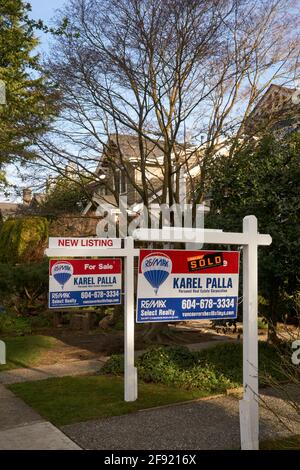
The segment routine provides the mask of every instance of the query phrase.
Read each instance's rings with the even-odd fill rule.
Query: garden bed
[[[185,347],[179,346],[166,348],[160,347],[150,349],[137,359],[136,363],[139,378],[145,382],[159,383],[188,390],[199,390],[205,393],[223,393],[229,389],[240,387],[243,381],[242,372],[242,344],[236,343],[218,344],[211,348],[196,352],[191,352]],[[276,349],[264,342],[259,342],[259,359],[260,385],[264,385],[268,375],[277,380],[283,379],[280,372],[280,356]],[[113,355],[102,369],[102,373],[113,375],[121,375],[124,371],[124,358],[120,355]]]

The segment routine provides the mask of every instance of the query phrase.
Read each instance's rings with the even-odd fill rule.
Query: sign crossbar
[[[220,230],[197,229],[185,228],[176,228],[169,227],[161,229],[136,229],[133,234],[134,239],[142,241],[155,241],[181,243],[204,243],[215,244],[238,245],[248,245],[251,243],[255,242],[259,245],[267,246],[271,244],[272,240],[271,236],[267,234],[253,233],[244,232],[240,233],[230,232],[224,232]]]

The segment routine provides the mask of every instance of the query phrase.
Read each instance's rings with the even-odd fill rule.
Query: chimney
[[[31,203],[32,199],[32,190],[30,188],[26,188],[24,189],[23,190],[23,204],[25,205],[29,205]]]

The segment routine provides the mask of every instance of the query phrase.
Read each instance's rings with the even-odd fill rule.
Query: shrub
[[[243,365],[242,358],[242,344],[238,343],[229,343],[227,344],[222,344],[218,345],[214,348],[204,350],[200,352],[196,352],[195,354],[200,364],[204,364],[204,363],[210,367],[214,366],[217,371],[225,375],[234,383],[242,384]],[[261,379],[266,370],[269,374],[276,375],[279,379],[283,378],[278,376],[278,365],[281,361],[279,352],[272,346],[265,342],[259,342],[259,370]]]
[[[36,314],[44,310],[47,305],[48,279],[48,260],[42,262],[18,265],[14,266],[7,264],[0,264],[0,288],[1,302],[8,312],[14,312],[18,314]]]
[[[112,355],[109,360],[105,363],[101,370],[103,374],[118,375],[120,375],[124,373],[124,356],[122,355]]]
[[[268,329],[268,325],[267,321],[263,318],[259,317],[257,322],[258,326],[258,329]]]
[[[298,312],[298,327],[291,327],[285,324],[281,326],[278,335],[280,341],[274,345],[277,355],[281,357],[279,363],[273,363],[273,368],[276,371],[271,374],[269,369],[262,371],[264,384],[273,388],[273,394],[283,400],[286,408],[285,415],[291,416],[294,422],[300,422],[300,366],[299,362],[300,354],[299,346],[300,334],[300,317]],[[282,424],[282,417],[272,401],[269,408],[278,419]],[[282,382],[286,382],[287,386],[283,386]],[[291,424],[287,422],[287,425]]]
[[[242,344],[230,343],[228,344],[216,345],[216,347],[197,352],[190,352],[187,348],[182,346],[174,347],[161,347],[150,349],[137,359],[136,364],[138,368],[139,378],[146,382],[160,383],[168,385],[172,385],[180,388],[194,390],[200,390],[213,393],[219,392],[223,392],[227,389],[242,385]],[[265,370],[274,375],[278,374],[278,365],[280,358],[276,350],[265,343],[259,343],[259,360],[260,370]],[[124,370],[122,355],[111,357],[102,370],[103,373],[108,374],[118,375],[122,374]]]
[[[242,380],[242,344],[230,343],[228,344],[220,344],[213,348],[207,349],[194,353],[197,364],[201,367],[213,368],[218,373],[223,374],[234,384],[241,384]]]
[[[3,334],[9,334],[7,335],[13,334],[17,336],[21,336],[31,334],[32,330],[31,329],[31,324],[29,319],[21,317],[15,316],[10,315],[6,313],[0,313],[0,333]]]
[[[48,220],[42,217],[22,217],[24,218],[10,219],[6,220],[1,227],[0,236],[0,262],[13,264],[31,260],[35,260],[40,259],[43,255],[43,245],[46,241],[48,236]]]

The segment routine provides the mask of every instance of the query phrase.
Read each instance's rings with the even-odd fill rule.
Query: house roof
[[[33,196],[31,205],[32,203],[36,203],[38,205],[44,202],[47,198],[47,194],[43,193],[34,193]]]
[[[254,134],[258,131],[268,129],[274,131],[288,129],[294,129],[298,127],[300,117],[299,112],[299,106],[293,103],[291,98],[296,89],[274,84],[271,84],[251,112],[243,124],[244,132],[247,134]]]
[[[9,217],[14,215],[18,212],[20,208],[20,204],[16,203],[6,202],[0,202],[0,212],[1,214],[4,218]]]
[[[289,88],[282,86],[274,84],[271,84],[268,88],[266,92],[264,94],[260,99],[252,111],[250,115],[255,115],[259,109],[265,108],[270,102],[272,99],[275,105],[276,104],[278,103],[275,103],[277,97],[277,101],[281,99],[283,103],[284,102],[288,101],[291,97],[295,90],[294,88]]]
[[[140,141],[139,137],[135,135],[125,134],[110,134],[104,153],[107,153],[112,150],[117,150],[122,154],[123,158],[127,160],[132,162],[136,161],[140,161],[141,157],[140,146]],[[142,141],[144,149],[146,155],[147,163],[151,163],[155,164],[159,160],[163,158],[163,151],[161,147],[163,146],[163,142],[158,140],[153,142],[147,138],[143,138]],[[179,151],[186,147],[183,144],[177,143],[175,148]],[[159,145],[161,142],[161,146]]]

